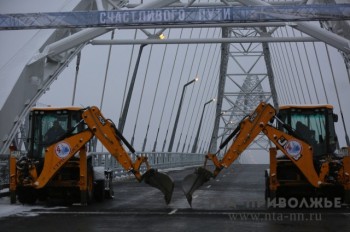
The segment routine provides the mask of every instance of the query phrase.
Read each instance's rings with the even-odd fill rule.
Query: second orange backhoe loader
[[[238,158],[260,133],[265,134],[276,147],[270,148],[270,168],[265,172],[266,182],[266,199],[287,198],[295,197],[294,199],[312,197],[332,198],[339,197],[345,203],[350,204],[350,148],[346,147],[341,150],[343,154],[336,154],[336,148],[337,138],[335,134],[334,124],[337,120],[337,116],[333,112],[333,107],[329,105],[303,106],[281,106],[277,117],[275,108],[269,104],[262,102],[251,114],[246,116],[220,146],[217,154],[207,154],[204,166],[196,169],[195,173],[185,177],[182,184],[183,190],[191,205],[193,192],[212,178],[216,177],[223,168],[227,168]],[[220,160],[217,155],[231,140],[232,142],[228,150]],[[208,170],[206,166],[207,160],[211,160],[216,168],[212,171]],[[277,126],[272,123],[276,118]]]
[[[121,165],[124,169],[133,174],[138,181],[142,181],[160,190],[164,195],[166,203],[170,202],[174,186],[173,180],[168,176],[153,169],[148,164],[147,157],[140,155],[135,156],[137,160],[132,160],[124,148],[123,143],[132,153],[136,153],[134,149],[118,130],[112,121],[105,118],[97,107],[80,108],[76,107],[66,107],[64,108],[33,108],[30,114],[30,126],[28,139],[29,147],[29,152],[21,156],[12,148],[10,160],[10,187],[11,203],[15,203],[17,199],[22,203],[33,204],[37,199],[41,200],[59,198],[72,203],[79,201],[83,204],[89,203],[92,199],[101,200],[105,197],[112,197],[111,182],[111,172],[98,173],[92,164],[93,157],[89,156],[86,148],[91,139],[95,136],[110,153]],[[147,171],[142,174],[140,168],[142,164],[146,164]]]

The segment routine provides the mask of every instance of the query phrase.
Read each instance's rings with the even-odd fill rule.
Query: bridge
[[[193,210],[189,207],[180,189],[180,181],[193,170],[187,168],[201,165],[207,152],[215,153],[219,146],[236,127],[243,117],[249,113],[263,100],[277,107],[288,104],[331,104],[339,117],[336,129],[340,146],[349,146],[350,112],[348,101],[350,93],[350,40],[349,5],[347,0],[180,0],[145,1],[133,0],[93,0],[52,1],[36,0],[35,11],[30,1],[9,1],[1,3],[0,20],[1,55],[0,60],[0,191],[7,179],[8,148],[12,143],[26,153],[28,133],[28,113],[33,106],[98,106],[106,117],[112,119],[137,152],[147,156],[152,166],[170,174],[176,180],[173,201],[166,207],[160,203],[158,193],[142,185],[135,186],[130,179],[124,180],[129,175],[110,155],[101,144],[97,143],[88,151],[94,156],[94,165],[113,169],[119,180],[114,189],[119,198],[114,201],[91,205],[83,209],[78,206],[62,209],[38,209],[16,215],[22,221],[14,228],[12,218],[2,219],[0,226],[3,230],[21,231],[32,226],[44,229],[51,225],[53,230],[71,229],[92,231],[96,228],[110,230],[117,227],[121,229],[167,230],[184,229],[206,231],[221,228],[225,230],[266,228],[270,231],[297,227],[323,229],[333,227],[348,229],[348,209],[330,212],[323,211],[312,219],[308,211],[298,210],[292,214],[268,211],[264,205],[253,207],[257,214],[266,218],[257,222],[252,218],[236,220],[237,214],[252,208],[242,204],[263,202],[263,172],[268,162],[269,141],[260,135],[239,159],[237,163],[258,165],[235,165],[223,172],[223,176],[207,184],[194,195]],[[73,222],[68,226],[55,219],[70,220],[77,215],[83,223]],[[302,216],[303,221],[296,224],[285,216]],[[0,197],[0,216],[9,200]],[[21,218],[34,213],[41,216],[26,221]],[[87,12],[100,15],[85,22]],[[281,215],[282,219],[269,220],[273,215]],[[142,15],[143,19],[127,17],[136,14]],[[157,12],[164,16],[157,19]],[[134,218],[141,219],[136,224]],[[57,20],[66,17],[70,20]]]
[[[139,153],[147,154],[159,168],[201,164],[205,152],[216,152],[220,143],[234,130],[241,119],[261,101],[271,102],[275,107],[286,104],[332,104],[340,117],[336,130],[340,145],[350,145],[348,136],[350,112],[348,105],[350,80],[349,69],[350,24],[347,1],[335,0],[331,3],[345,5],[332,5],[332,14],[319,14],[325,1],[315,0],[263,1],[259,0],[185,1],[172,0],[147,2],[111,0],[77,1],[40,6],[40,11],[49,13],[28,15],[27,8],[8,4],[0,10],[3,17],[17,12],[27,17],[18,28],[19,22],[12,19],[13,24],[2,26],[7,22],[2,16],[0,22],[0,33],[2,38],[0,72],[0,154],[7,155],[9,144],[14,143],[25,152],[28,126],[28,111],[35,106],[54,106],[58,105],[99,106],[107,117],[112,119]],[[106,18],[102,17],[104,24],[69,25],[47,24],[43,17],[54,18],[54,12],[80,13],[87,12],[118,12],[126,17],[124,12],[145,12],[157,9],[161,12],[191,12],[179,23],[180,14],[171,18],[175,21],[150,21],[139,20],[131,23],[127,20],[118,25],[115,20],[106,25]],[[240,159],[240,163],[267,163],[268,141],[261,135]],[[235,12],[241,9],[240,16],[249,18],[219,17],[217,13],[205,15],[213,9],[223,9],[219,12]],[[96,144],[93,151],[99,161],[107,155],[101,145]],[[261,14],[272,14],[279,10],[275,18],[257,16],[258,9]],[[292,16],[281,17],[282,12],[293,12]],[[265,156],[252,155],[257,150]]]

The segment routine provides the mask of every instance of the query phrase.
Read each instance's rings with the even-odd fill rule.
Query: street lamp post
[[[202,123],[203,117],[205,111],[205,107],[210,103],[216,100],[214,99],[216,98],[212,99],[205,103],[203,109],[199,124],[197,131],[197,132],[191,152],[194,153],[196,153],[197,148],[198,144],[198,140],[199,136]]]
[[[123,133],[124,128],[128,112],[131,99],[138,70],[141,57],[143,49],[147,44],[141,44],[136,62],[134,70],[130,84],[127,96],[122,113],[122,114],[119,120],[118,126],[118,130],[122,133]]]
[[[173,145],[175,137],[177,126],[181,110],[183,99],[186,87],[191,84],[194,83],[200,79],[198,77],[194,79],[187,83],[183,86],[182,94],[180,100],[174,125],[172,132],[172,134],[170,142],[168,149],[168,152],[172,152]]]
[[[134,87],[141,58],[141,57],[144,47],[148,45],[149,44],[141,44],[135,66],[134,70],[130,84],[128,92],[122,112],[118,125],[118,129],[122,134],[123,132],[126,121],[127,116]],[[158,39],[162,40],[166,38],[165,37],[163,33],[164,30],[162,30],[157,33],[153,35],[144,31],[148,37],[149,38]]]

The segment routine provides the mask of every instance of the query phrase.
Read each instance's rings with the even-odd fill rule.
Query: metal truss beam
[[[262,101],[269,101],[273,98],[278,105],[277,93],[275,91],[273,79],[274,77],[272,69],[264,68],[260,68],[270,66],[270,60],[269,56],[265,57],[268,48],[266,43],[239,43],[233,44],[231,43],[227,51],[222,50],[224,55],[226,54],[228,61],[227,65],[222,65],[222,70],[223,76],[221,82],[224,83],[224,87],[219,87],[218,103],[221,97],[221,105],[218,104],[216,112],[218,116],[216,119],[211,142],[210,152],[216,152],[218,141],[222,141],[236,128],[243,117],[251,112]],[[261,30],[267,32],[265,28],[246,28],[242,29],[232,28],[229,31],[228,37],[243,38],[259,38],[261,34]],[[248,149],[262,149],[267,150],[268,145],[267,141],[258,137]],[[226,60],[223,56],[222,60]]]
[[[261,42],[268,43],[293,42],[314,42],[319,41],[312,37],[243,37],[241,38],[223,38],[201,39],[166,39],[162,40],[156,39],[150,39],[128,40],[92,40],[89,44],[96,45],[118,45],[139,44],[201,44],[206,43],[204,44],[217,43],[263,43]]]
[[[157,9],[143,9],[100,11],[53,12],[41,13],[5,14],[0,14],[0,29],[5,30],[28,29],[72,28],[103,27],[113,27],[120,28],[135,25],[139,26],[148,25],[156,25],[160,24],[165,25],[181,25],[197,23],[207,24],[216,23],[224,23],[235,22],[239,23],[246,22],[284,22],[307,21],[334,20],[343,20],[350,19],[350,4],[325,4],[303,5],[284,5],[274,6],[254,1],[256,5],[242,6],[237,7],[233,6],[199,7],[169,8]],[[166,1],[161,1],[164,7],[175,1],[168,0]],[[159,2],[153,6],[159,8]],[[245,4],[250,1],[240,1]]]

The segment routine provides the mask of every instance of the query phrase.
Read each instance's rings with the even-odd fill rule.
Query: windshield
[[[291,115],[291,125],[299,137],[301,138],[313,147],[315,155],[322,153],[325,153],[326,149],[326,145],[325,141],[326,137],[326,120],[325,115],[320,113],[312,114],[299,113],[295,113]]]
[[[64,137],[68,136],[67,133],[72,134],[76,133],[83,128],[76,128],[72,133],[71,130],[80,120],[80,112],[78,111],[59,110],[55,111],[48,111],[40,110],[31,112],[31,121],[32,125],[30,149],[29,155],[36,158],[43,158],[44,152],[44,148],[60,140],[64,139]]]
[[[292,127],[297,137],[303,140],[313,147],[314,152],[314,156],[318,156],[323,155],[329,153],[333,153],[335,149],[336,139],[332,115],[332,111],[328,109],[323,108],[315,109],[311,108],[309,109],[291,109],[281,110],[279,115],[281,120]]]

